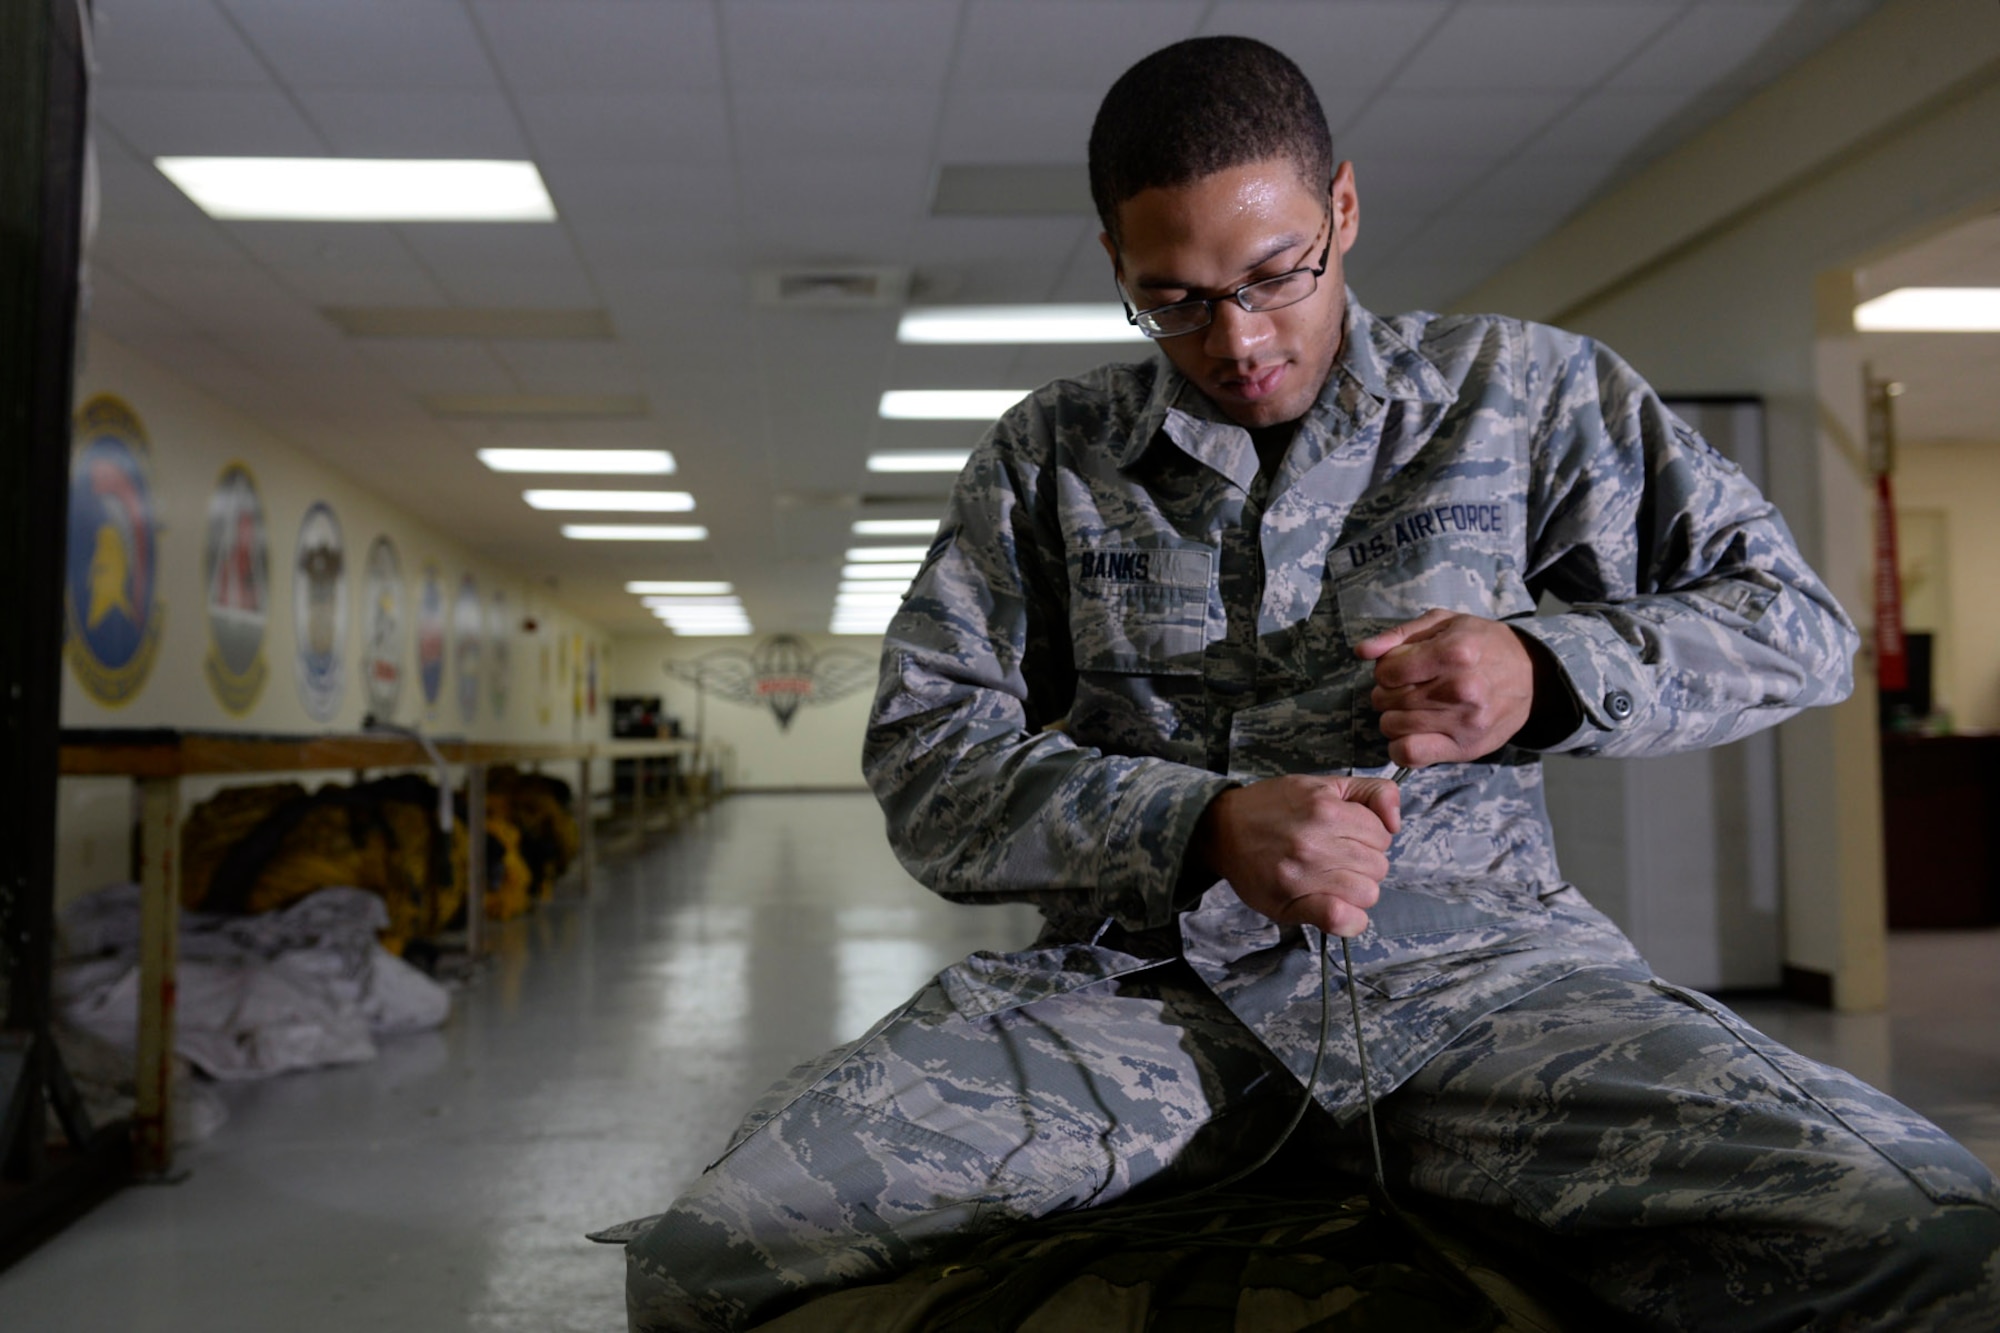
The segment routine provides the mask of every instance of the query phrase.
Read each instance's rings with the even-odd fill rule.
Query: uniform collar
[[[1311,414],[1318,416],[1355,387],[1380,401],[1403,400],[1448,404],[1457,396],[1434,365],[1387,323],[1361,305],[1350,288],[1346,295],[1346,333],[1341,350]],[[1121,468],[1131,467],[1163,429],[1192,453],[1201,454],[1192,442],[1212,436],[1214,426],[1227,426],[1241,432],[1162,355],[1156,355],[1154,382],[1146,403],[1117,460]]]

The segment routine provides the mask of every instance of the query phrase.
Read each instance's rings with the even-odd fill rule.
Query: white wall
[[[1934,664],[1936,694],[1960,729],[2000,730],[2000,596],[1994,595],[1993,576],[2000,568],[2000,441],[1904,445],[1898,451],[1895,482],[1898,511],[1941,516],[1945,564],[1943,582],[1940,628],[1945,657]],[[1905,540],[1900,549],[1906,576],[1919,553],[1916,544]],[[1905,521],[1904,534],[1913,535],[1913,525]]]
[[[393,720],[442,735],[501,741],[570,741],[608,734],[608,636],[549,601],[528,576],[475,555],[424,526],[374,491],[355,484],[114,341],[93,335],[79,375],[77,403],[108,393],[122,400],[138,418],[149,446],[148,471],[158,537],[159,639],[144,683],[122,704],[100,703],[83,685],[73,664],[65,667],[62,723],[65,728],[172,728],[263,733],[308,733],[358,730],[367,705],[360,675],[364,566],[372,541],[384,534],[398,547],[405,587],[404,678]],[[231,461],[246,464],[261,496],[270,555],[270,592],[262,653],[266,676],[255,698],[238,713],[225,707],[203,669],[211,649],[202,566],[207,511],[218,477]],[[348,606],[343,694],[329,721],[316,721],[306,708],[297,679],[293,603],[293,562],[301,521],[315,500],[332,505],[343,531]],[[443,680],[435,703],[426,704],[417,673],[416,603],[425,568],[436,568],[449,604],[465,574],[475,578],[488,624],[504,629],[506,668],[499,674],[491,641],[483,643],[477,711],[469,721],[460,710],[454,641],[447,633]],[[130,783],[113,779],[66,779],[59,785],[58,901],[126,874],[129,863]],[[588,665],[593,647],[598,659],[597,707],[589,708]],[[218,783],[189,781],[189,801],[200,799]],[[494,592],[505,594],[505,622],[493,619]],[[346,775],[319,774],[301,778],[310,784]]]
[[[852,790],[864,787],[860,757],[880,649],[879,637],[800,635],[818,698],[799,705],[787,728],[781,725],[768,703],[756,699],[759,668],[790,671],[798,662],[771,660],[770,635],[747,638],[679,638],[662,633],[620,636],[613,644],[613,690],[620,695],[660,696],[664,708],[692,734],[699,718],[708,738],[728,744],[734,751],[732,782],[737,790],[813,789]],[[670,674],[664,664],[670,661],[689,673],[700,663],[703,699],[685,675]]]
[[[1556,322],[1606,340],[1663,390],[1760,394],[1768,407],[1770,493],[1786,513],[1806,553],[1858,620],[1868,619],[1869,487],[1852,459],[1862,411],[1857,349],[1833,330],[1818,302],[1829,278],[2000,200],[2000,83],[1991,74],[2000,44],[1991,6],[1963,0],[1895,0],[1714,127],[1584,212],[1460,304]],[[1879,764],[1872,663],[1863,653],[1853,701],[1785,724],[1780,736],[1786,963],[1830,977],[1838,1007],[1880,1008],[1886,992]]]

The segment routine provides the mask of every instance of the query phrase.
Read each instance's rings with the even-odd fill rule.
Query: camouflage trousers
[[[2000,1187],[1978,1161],[1935,1126],[1851,1076],[1791,1053],[1712,1000],[1625,967],[1574,972],[1476,1021],[1379,1104],[1392,1193],[1426,1199],[1607,1308],[1606,1326],[1637,1329],[1993,1330],[2000,1307]],[[1148,1191],[1192,1186],[1254,1159],[1280,1135],[1301,1095],[1298,1082],[1178,960],[974,1019],[961,1016],[935,981],[861,1039],[799,1069],[753,1109],[726,1153],[664,1215],[626,1227],[630,1326],[634,1331],[747,1328],[829,1289],[891,1277],[968,1232]],[[1313,1128],[1329,1173],[1368,1171],[1366,1135],[1323,1114]],[[1348,1039],[1342,997],[1329,1041]]]

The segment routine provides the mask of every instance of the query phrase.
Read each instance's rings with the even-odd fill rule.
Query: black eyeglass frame
[[[1317,266],[1304,265],[1270,277],[1244,284],[1229,293],[1213,298],[1196,298],[1136,311],[1120,283],[1119,294],[1128,322],[1150,339],[1161,340],[1198,331],[1212,324],[1215,304],[1233,299],[1246,313],[1267,313],[1303,302],[1316,292],[1318,281],[1327,271],[1336,230],[1330,209],[1327,215],[1328,236]],[[1245,299],[1245,294],[1259,288],[1286,282],[1302,274],[1309,274],[1313,280],[1312,287],[1298,296],[1276,305],[1254,306]],[[1191,310],[1200,306],[1205,316],[1199,323],[1165,332],[1157,328],[1157,317],[1166,312]],[[1149,327],[1147,321],[1152,321],[1156,327]]]

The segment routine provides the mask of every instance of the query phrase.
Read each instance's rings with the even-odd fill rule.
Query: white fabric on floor
[[[375,1036],[437,1028],[450,1013],[450,995],[444,988],[379,945],[375,936],[387,923],[386,908],[379,896],[354,887],[322,889],[277,912],[245,917],[182,913],[175,1050],[201,1071],[218,1080],[255,1079],[295,1069],[368,1061],[376,1056]],[[65,1022],[128,1050],[136,1046],[138,980],[139,889],[120,883],[88,895],[63,911],[63,934],[74,956],[57,968],[57,1003]]]

